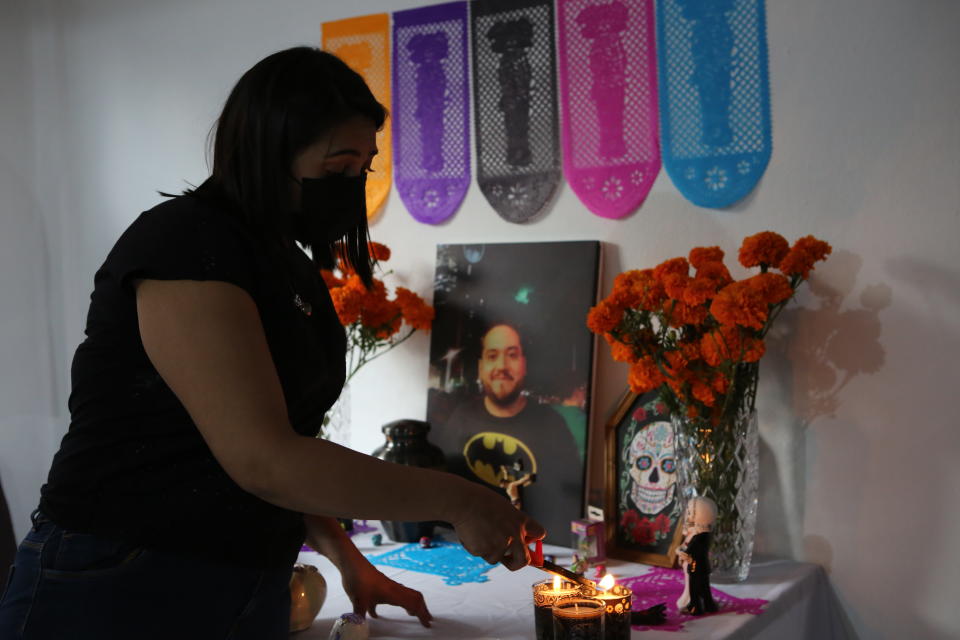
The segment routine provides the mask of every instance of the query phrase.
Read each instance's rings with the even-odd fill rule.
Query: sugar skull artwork
[[[617,463],[617,521],[616,542],[622,548],[649,555],[652,561],[665,566],[672,565],[681,513],[677,492],[675,437],[668,409],[653,392],[636,398],[617,427],[618,458]],[[638,557],[642,562],[649,560]]]
[[[632,483],[630,494],[630,502],[643,514],[656,515],[665,509],[674,499],[676,476],[676,465],[674,449],[674,435],[671,423],[660,420],[651,423],[638,430],[632,441],[628,450],[628,468]]]

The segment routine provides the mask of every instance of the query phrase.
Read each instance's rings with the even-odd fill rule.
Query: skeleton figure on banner
[[[731,97],[734,40],[732,31],[726,14],[734,9],[735,0],[718,0],[707,2],[696,0],[679,0],[684,20],[692,22],[694,67],[690,77],[691,83],[698,88],[704,120],[701,140],[704,145],[717,147],[729,144],[734,139],[729,120]]]
[[[416,83],[417,105],[414,115],[420,126],[421,158],[420,167],[426,171],[437,172],[443,170],[444,162],[442,148],[444,129],[444,115],[447,81],[442,62],[449,54],[447,35],[441,31],[414,35],[407,45],[411,60],[416,66]]]
[[[530,126],[531,85],[532,73],[527,51],[533,44],[533,25],[526,17],[515,20],[496,22],[485,35],[491,42],[491,50],[500,55],[498,70],[498,78],[501,96],[498,105],[503,114],[507,143],[507,163],[514,166],[526,166],[531,163],[532,157],[529,140]]]
[[[591,5],[583,9],[577,16],[582,35],[591,41],[589,64],[592,77],[591,97],[595,105],[600,134],[600,144],[599,155],[608,158],[622,157],[627,152],[624,137],[624,119],[627,58],[621,35],[627,26],[630,11],[620,2],[615,1],[609,4]]]

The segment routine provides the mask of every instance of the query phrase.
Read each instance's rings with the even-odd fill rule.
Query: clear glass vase
[[[743,406],[729,419],[715,425],[706,419],[688,419],[682,409],[672,416],[676,440],[677,470],[677,484],[685,510],[687,500],[695,496],[708,496],[717,503],[718,515],[711,538],[711,580],[718,582],[737,582],[745,580],[749,572],[755,535],[758,499],[758,428],[756,410]]]
[[[351,436],[351,421],[350,384],[345,384],[339,397],[324,417],[323,426],[320,437],[341,445],[349,447]]]

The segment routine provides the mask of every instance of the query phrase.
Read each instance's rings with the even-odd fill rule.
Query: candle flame
[[[553,590],[558,591],[561,587],[561,579],[558,575],[554,575],[553,578]]]
[[[606,574],[601,580],[598,585],[600,589],[605,591],[610,589],[614,586],[615,582],[614,576],[611,574]]]

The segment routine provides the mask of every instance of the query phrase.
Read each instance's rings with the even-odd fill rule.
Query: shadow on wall
[[[806,430],[816,419],[834,416],[847,386],[855,377],[877,373],[884,364],[885,354],[880,341],[881,330],[880,313],[892,303],[892,290],[887,284],[869,285],[856,292],[856,282],[863,260],[851,252],[838,250],[814,272],[800,295],[808,301],[806,306],[789,305],[767,336],[767,356],[763,359],[758,403],[762,443],[760,459],[761,488],[757,543],[758,554],[804,558],[823,565],[829,573],[832,551],[825,539],[811,546],[801,539],[804,519]]]

